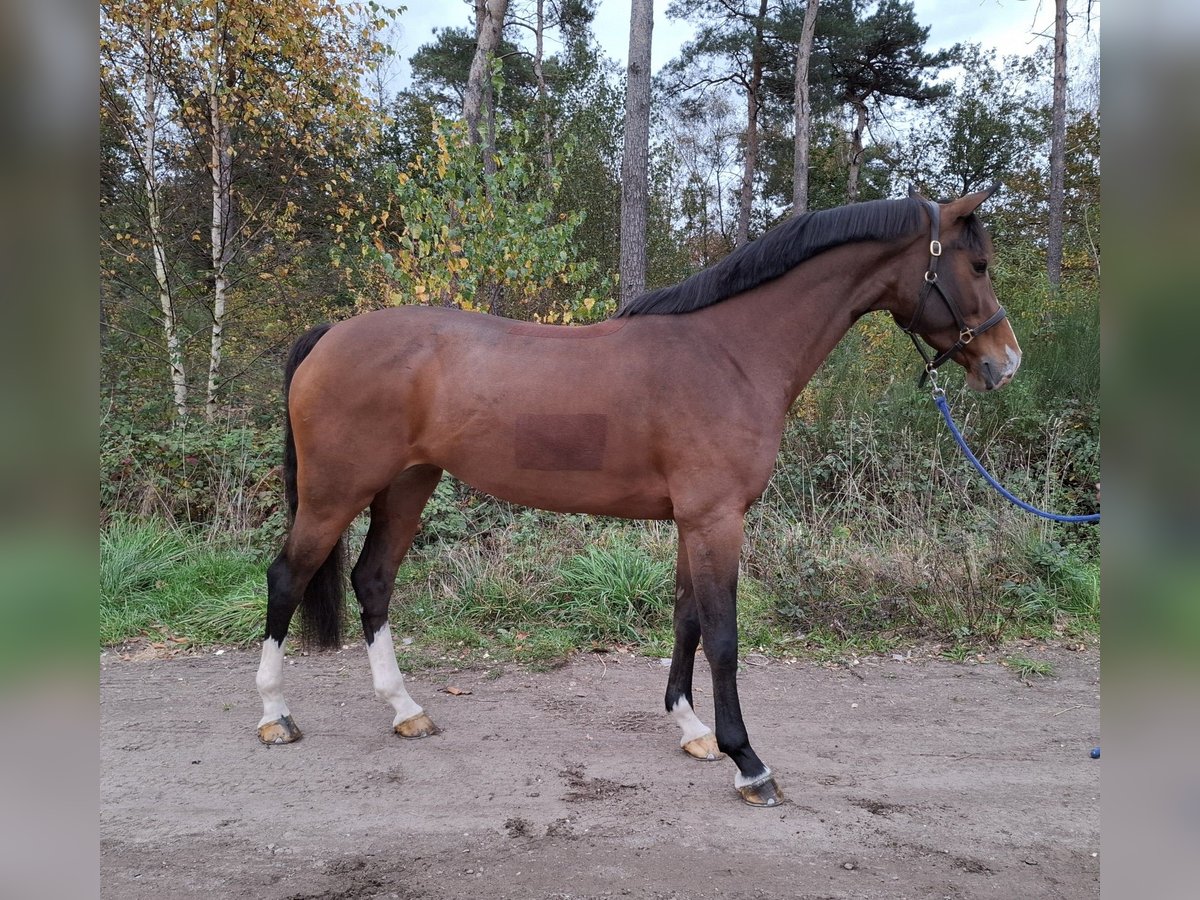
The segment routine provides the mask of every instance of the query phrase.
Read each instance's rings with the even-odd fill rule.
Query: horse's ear
[[[915,183],[910,182],[908,189],[908,198],[913,199],[920,199],[921,196],[917,188]]]
[[[995,193],[1001,187],[1001,182],[997,180],[984,189],[964,196],[948,204],[947,212],[951,218],[964,218],[975,212],[978,207]]]

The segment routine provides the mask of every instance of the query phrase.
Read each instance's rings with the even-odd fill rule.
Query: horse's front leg
[[[678,548],[674,612],[674,644],[665,698],[666,710],[683,731],[680,742],[682,749],[692,757],[703,760],[716,760],[721,756],[714,733],[695,713],[692,688],[695,653],[701,637],[700,619],[686,551],[681,537]]]
[[[712,672],[718,748],[734,761],[739,769],[733,784],[744,801],[753,806],[770,807],[782,803],[783,796],[770,770],[759,758],[751,747],[740,709],[736,681],[738,658],[737,645],[736,596],[739,559],[743,536],[743,510],[729,513],[678,519],[681,540],[686,550],[699,617],[704,651]]]

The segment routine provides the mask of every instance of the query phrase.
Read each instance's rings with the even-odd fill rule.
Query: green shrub
[[[591,546],[566,561],[558,574],[552,593],[559,603],[557,621],[583,632],[590,641],[639,641],[643,633],[661,625],[671,614],[673,596],[674,572],[670,566],[653,558],[642,549],[622,541],[607,547]]]
[[[254,428],[242,417],[232,416],[218,423],[190,422],[184,427],[166,430],[145,430],[132,421],[110,422],[101,435],[101,508],[110,515],[155,516],[173,523],[201,524],[216,532],[247,535],[265,541],[281,537],[287,519],[279,468],[282,458],[283,439],[280,427]]]

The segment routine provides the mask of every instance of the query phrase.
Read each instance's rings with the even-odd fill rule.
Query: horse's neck
[[[887,267],[882,264],[887,255],[881,246],[864,244],[836,248],[805,262],[774,281],[705,310],[726,351],[737,354],[741,367],[786,407],[790,405],[837,344],[860,316],[881,304],[893,283]]]

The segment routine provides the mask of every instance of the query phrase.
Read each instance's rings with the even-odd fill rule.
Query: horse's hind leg
[[[321,598],[327,604],[341,603],[341,589],[331,582],[340,577],[338,565],[330,559],[345,528],[365,503],[357,507],[349,504],[317,508],[311,504],[300,504],[283,550],[267,570],[268,598],[266,631],[256,683],[263,705],[263,715],[258,726],[259,739],[266,744],[290,743],[300,739],[302,733],[293,720],[282,692],[284,646],[293,615],[305,596],[306,590],[318,571],[329,565],[332,573],[323,589],[327,595]]]
[[[686,550],[681,537],[678,550],[674,612],[674,632],[675,638],[665,698],[666,709],[682,730],[681,748],[692,757],[703,760],[715,760],[721,757],[713,731],[698,718],[694,710],[692,687],[695,654],[701,635],[700,619]]]
[[[438,729],[406,690],[396,659],[388,618],[388,608],[398,569],[419,527],[421,513],[442,475],[442,469],[423,464],[407,469],[386,489],[377,495],[371,505],[371,523],[362,553],[352,572],[351,581],[360,604],[362,621],[375,692],[395,708],[394,731],[403,737],[416,738],[437,734]]]

